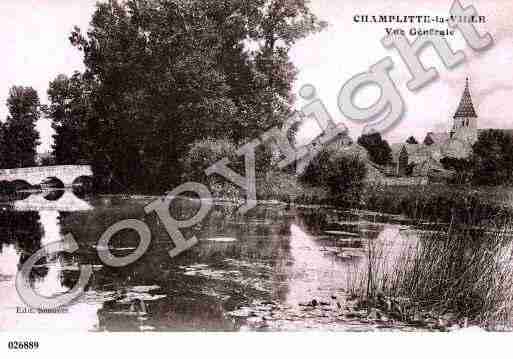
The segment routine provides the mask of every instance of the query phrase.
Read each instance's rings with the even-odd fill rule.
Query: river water
[[[200,224],[183,231],[187,239],[194,235],[200,240],[197,246],[172,259],[167,252],[173,248],[172,242],[154,214],[145,215],[143,207],[153,199],[140,196],[125,198],[110,196],[81,198],[70,191],[37,193],[0,206],[0,330],[148,331],[207,331],[335,329],[369,329],[369,324],[343,322],[335,310],[344,306],[344,296],[351,277],[365,266],[365,249],[369,240],[379,240],[384,246],[401,248],[415,241],[416,233],[406,219],[377,213],[346,211],[315,207],[299,207],[282,204],[262,204],[245,216],[238,215],[235,204],[218,203]],[[60,241],[68,233],[72,233],[80,248],[72,254],[64,253],[53,254],[37,263],[30,275],[30,281],[37,292],[46,297],[56,296],[66,292],[77,283],[80,265],[92,265],[94,271],[83,296],[63,307],[61,313],[24,313],[27,308],[15,289],[15,279],[20,266],[34,253],[49,243]],[[130,218],[144,220],[152,231],[152,240],[149,249],[138,261],[125,267],[112,268],[103,264],[97,255],[97,243],[104,230],[118,221]],[[110,241],[110,249],[114,255],[125,256],[134,251],[139,242],[135,232],[121,231]],[[173,201],[171,210],[176,218],[190,218],[197,207],[197,201],[183,199]],[[313,300],[322,303],[329,309],[309,305]]]

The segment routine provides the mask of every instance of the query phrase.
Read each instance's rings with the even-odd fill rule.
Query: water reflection
[[[65,191],[63,190],[53,190],[48,193],[49,194],[44,195],[44,198],[48,201],[56,201],[58,200],[64,195]]]
[[[12,330],[21,329],[27,330],[38,329],[94,329],[97,325],[96,312],[99,306],[76,303],[64,308],[69,312],[65,315],[44,313],[36,314],[20,313],[28,309],[17,294],[14,284],[16,274],[26,260],[44,246],[60,240],[62,235],[60,223],[60,215],[58,211],[45,208],[47,204],[40,199],[46,194],[32,194],[24,200],[15,201],[12,207],[14,210],[0,212],[0,227],[5,235],[1,237],[0,256],[0,329]],[[74,267],[78,268],[78,263],[71,261],[60,254],[55,254],[39,261],[30,274],[30,281],[37,292],[48,297],[67,292],[72,285],[67,285],[65,279],[65,272]],[[84,209],[83,203],[74,202],[73,197],[69,196],[63,204],[69,209],[73,203],[78,203],[77,209]],[[40,210],[36,211],[26,211],[30,207]],[[42,204],[41,208],[37,207]]]
[[[0,212],[0,227],[6,235],[1,239],[0,256],[0,330],[23,328],[68,329],[103,331],[238,330],[242,324],[230,316],[229,312],[252,303],[270,301],[294,305],[333,293],[343,287],[349,266],[360,265],[363,246],[362,238],[377,238],[384,226],[369,223],[354,214],[325,210],[290,209],[285,206],[260,206],[244,217],[238,215],[234,205],[216,205],[205,220],[193,228],[183,231],[186,238],[196,235],[200,243],[179,257],[170,259],[168,252],[174,246],[165,230],[155,217],[144,212],[144,205],[150,201],[139,198],[123,199],[116,197],[79,198],[69,191],[56,194],[34,194],[25,200],[15,201],[9,210]],[[94,271],[84,296],[65,307],[68,312],[60,314],[16,314],[16,307],[23,307],[14,287],[14,277],[21,264],[44,245],[60,240],[66,233],[72,233],[79,244],[79,250],[72,254],[57,253],[39,262],[31,274],[32,285],[41,295],[52,296],[68,291],[78,281],[80,265],[93,265]],[[149,225],[153,236],[150,248],[142,258],[129,266],[118,268],[106,268],[97,257],[97,242],[103,232],[115,222],[129,218],[142,219]],[[109,243],[109,248],[116,256],[127,256],[139,245],[138,237],[131,231],[117,233]],[[178,200],[172,208],[174,218],[189,218],[198,207],[197,201]]]
[[[64,191],[54,190],[56,191],[47,191],[34,193],[26,198],[19,200],[13,201],[13,207],[15,211],[26,211],[30,212],[45,211],[66,211],[64,212],[85,211],[92,210],[93,208],[88,202],[76,196],[73,192],[68,190]]]
[[[287,303],[293,305],[297,305],[301,303],[306,303],[314,299],[319,300],[330,296],[339,291],[342,285],[345,281],[345,274],[344,267],[337,261],[337,257],[328,255],[321,249],[319,244],[315,242],[314,238],[306,233],[298,225],[292,225],[291,229],[290,246],[291,255],[293,262],[288,271],[289,275],[289,288],[287,298]]]
[[[41,248],[41,240],[43,233],[43,229],[40,222],[40,218],[39,214],[34,212],[26,213],[6,211],[0,212],[0,225],[3,235],[0,239],[3,248],[5,247],[7,251],[11,248],[14,249],[19,267],[34,253]],[[46,276],[47,268],[41,266],[32,271],[30,279],[32,283],[36,278],[40,278]],[[13,261],[12,257],[7,261]]]

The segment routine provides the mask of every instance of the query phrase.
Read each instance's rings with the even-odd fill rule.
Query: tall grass
[[[390,186],[368,185],[363,193],[361,204],[361,208],[393,214],[403,214],[412,219],[449,222],[453,216],[455,210],[459,212],[458,216],[472,217],[473,220],[480,220],[506,213],[502,209],[509,206],[513,203],[513,192],[511,188],[474,187],[433,184],[421,186]]]
[[[453,217],[448,228],[422,234],[414,241],[408,240],[392,245],[393,239],[380,237],[374,240],[369,240],[365,250],[366,255],[364,269],[356,270],[350,275],[348,285],[352,294],[369,307],[376,306],[386,310],[391,310],[391,303],[403,302],[401,310],[404,319],[412,319],[412,312],[428,312],[437,315],[447,315],[493,329],[500,328],[513,329],[513,222],[507,223],[480,225],[463,220],[459,217]]]

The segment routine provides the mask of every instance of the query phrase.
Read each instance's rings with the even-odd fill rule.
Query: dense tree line
[[[264,130],[281,123],[291,114],[291,89],[296,71],[289,58],[289,50],[296,41],[322,28],[323,24],[311,13],[306,0],[226,0],[157,1],[141,0],[99,2],[86,34],[76,27],[70,37],[71,44],[83,53],[86,71],[69,78],[61,75],[51,83],[48,93],[51,102],[44,111],[52,120],[56,132],[54,150],[57,163],[61,164],[87,160],[91,162],[100,186],[112,190],[165,190],[178,183],[182,172],[182,159],[193,143],[207,139],[228,138],[237,146],[260,135]]]
[[[36,128],[36,123],[40,118],[40,101],[36,90],[30,87],[15,86],[10,89],[7,104],[9,114],[5,122],[0,123],[0,168],[13,168],[34,166],[36,163],[36,151],[39,144],[39,134]]]

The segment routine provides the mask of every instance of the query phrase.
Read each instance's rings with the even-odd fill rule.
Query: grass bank
[[[452,220],[465,223],[474,222],[474,224],[489,220],[499,223],[505,224],[513,207],[513,188],[503,187],[480,187],[460,186],[441,184],[434,184],[422,186],[367,186],[362,194],[362,198],[359,204],[359,208],[393,214],[401,214],[413,219],[447,223]]]

